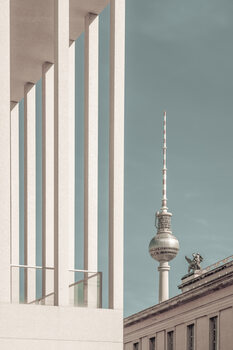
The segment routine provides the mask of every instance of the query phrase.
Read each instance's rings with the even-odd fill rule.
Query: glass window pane
[[[149,339],[149,350],[155,350],[155,337],[153,337]]]
[[[217,315],[216,317],[210,318],[209,323],[209,349],[212,350],[217,350]]]
[[[192,324],[188,326],[187,329],[187,350],[194,350],[194,324]]]
[[[174,333],[175,332],[171,331],[167,333],[167,350],[173,350],[173,340],[174,336],[173,338]]]

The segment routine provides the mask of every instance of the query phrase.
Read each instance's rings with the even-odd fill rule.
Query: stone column
[[[110,21],[110,131],[109,140],[110,144],[109,155],[109,307],[115,309],[123,310],[123,228],[124,224],[123,220],[124,206],[124,70],[125,48],[125,0],[111,0]]]
[[[54,280],[55,292],[55,305],[68,305],[69,301],[69,276],[68,272],[69,264],[68,250],[69,244],[68,239],[71,228],[71,224],[69,220],[70,197],[69,188],[70,175],[69,156],[70,147],[69,108],[69,1],[65,0],[54,0],[54,38],[55,42],[54,49],[54,249],[54,258],[55,276]]]
[[[54,203],[53,191],[54,187],[54,68],[53,64],[47,62],[42,65],[42,267],[53,267],[54,265]],[[53,271],[44,269],[42,275],[42,295],[43,297],[54,292]],[[45,305],[49,299],[49,298],[45,300]]]
[[[69,191],[70,195],[69,204],[70,202],[69,215],[70,226],[69,237],[69,268],[74,270],[74,262],[75,258],[74,253],[75,253],[74,249],[75,245],[75,204],[74,206],[75,200],[75,41],[71,41],[69,48],[69,129],[70,139],[69,162]],[[72,283],[74,280],[74,273],[70,273],[71,275],[69,279]]]
[[[11,113],[11,265],[19,265],[19,105],[15,102],[11,102]],[[19,267],[11,267],[11,301],[15,303],[19,303]]]

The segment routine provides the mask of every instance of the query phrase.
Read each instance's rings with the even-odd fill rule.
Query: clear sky
[[[125,316],[157,303],[158,299],[158,280],[157,263],[148,255],[148,243],[155,233],[154,220],[154,213],[160,209],[161,202],[162,132],[162,119],[163,109],[167,110],[168,181],[168,206],[173,215],[172,224],[173,232],[180,242],[180,252],[176,259],[171,262],[170,279],[170,297],[179,294],[177,287],[181,278],[187,271],[187,264],[183,256],[199,251],[204,258],[203,267],[233,254],[232,212],[233,208],[233,137],[233,4],[232,0],[126,0],[126,51],[125,154]]]

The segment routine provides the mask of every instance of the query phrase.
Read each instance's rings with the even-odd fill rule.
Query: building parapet
[[[209,294],[233,284],[233,260],[227,263],[219,266],[213,270],[209,270],[203,274],[193,278],[192,282],[188,283],[195,283],[194,287],[184,291],[180,294],[161,303],[148,308],[143,310],[124,319],[124,327],[130,326],[141,321],[155,316],[177,307],[181,305]],[[212,276],[212,279],[207,277]]]

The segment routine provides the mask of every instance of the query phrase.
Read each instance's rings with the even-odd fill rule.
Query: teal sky
[[[152,260],[148,253],[148,243],[155,233],[154,222],[154,212],[160,209],[161,202],[162,132],[162,119],[163,109],[167,110],[168,184],[168,206],[173,215],[172,224],[173,232],[180,242],[180,253],[171,263],[170,278],[170,297],[179,294],[177,287],[181,278],[187,271],[187,264],[184,259],[185,255],[191,256],[192,252],[200,252],[204,258],[203,267],[233,254],[232,246],[233,174],[233,140],[232,136],[233,126],[233,43],[233,2],[229,0],[126,0],[126,90],[125,113],[125,316],[157,303],[158,299],[158,280],[157,263]]]
[[[126,0],[126,46],[125,87],[125,206],[124,297],[125,316],[156,304],[158,300],[158,264],[148,255],[148,244],[155,234],[154,219],[155,212],[160,209],[162,186],[162,125],[163,109],[167,110],[168,182],[168,206],[173,215],[172,224],[173,232],[180,242],[180,253],[171,263],[170,280],[170,297],[179,294],[177,287],[181,278],[187,271],[187,264],[183,256],[198,252],[204,257],[203,267],[209,265],[232,254],[233,166],[233,141],[232,137],[233,125],[233,43],[233,0]],[[109,6],[100,14],[99,99],[99,271],[103,271],[103,306],[107,307],[108,259],[108,195],[109,63]],[[83,136],[84,130],[83,103],[84,34],[76,42],[76,127],[75,202],[76,268],[83,269],[83,157],[84,149]],[[41,174],[42,169],[41,156],[42,143],[41,134],[41,81],[38,81],[36,91],[36,105],[37,131],[36,136],[37,160],[37,264],[41,264]],[[20,104],[20,257],[22,263],[23,249],[23,100]],[[40,277],[38,273],[37,297],[41,292]]]

